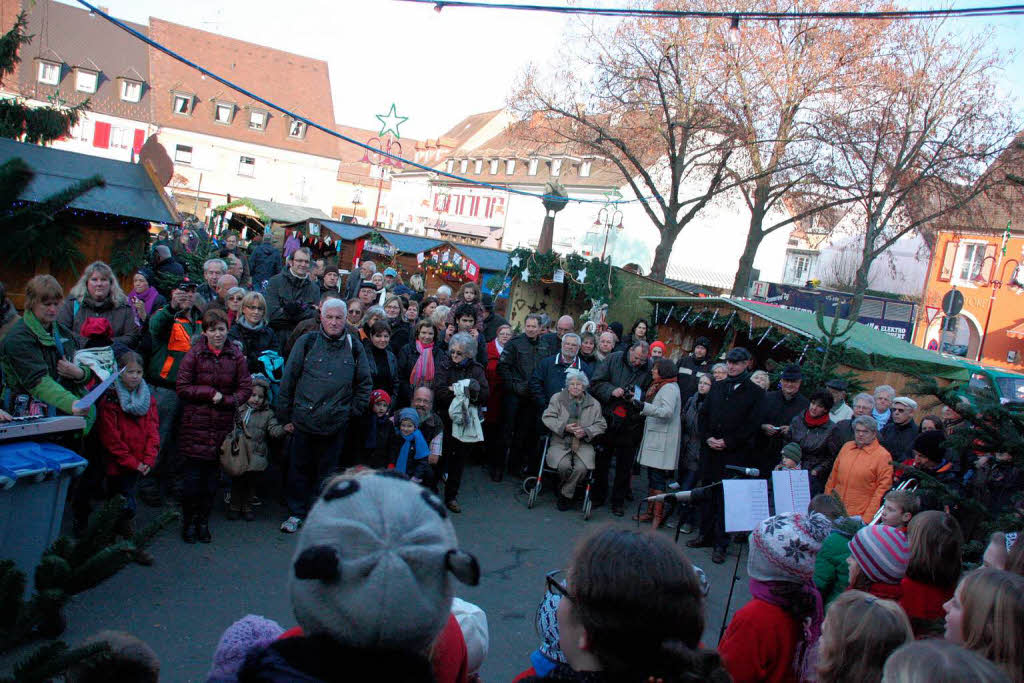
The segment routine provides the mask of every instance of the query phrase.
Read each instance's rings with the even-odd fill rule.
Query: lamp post
[[[537,249],[538,253],[552,252],[555,215],[568,204],[568,196],[566,190],[559,182],[549,181],[545,186],[545,194],[542,202],[545,209],[545,215]]]
[[[605,234],[601,257],[601,261],[604,262],[610,234],[612,230],[621,231],[623,228],[622,220],[623,214],[615,204],[606,204],[600,210],[595,225],[604,230]]]
[[[379,114],[375,115],[381,123],[382,127],[378,135],[368,139],[367,144],[377,149],[382,149],[387,155],[375,152],[365,151],[361,161],[376,166],[379,170],[376,205],[372,225],[376,227],[380,206],[383,182],[387,172],[385,167],[389,167],[399,170],[404,167],[402,162],[386,155],[402,156],[402,147],[400,143],[399,125],[408,119],[408,117],[397,116],[396,107],[392,102],[389,112],[383,115]]]
[[[991,319],[992,311],[997,291],[1001,286],[1006,274],[1006,267],[1013,263],[1015,268],[1021,264],[1015,259],[1011,259],[1001,264],[1001,258],[1002,254],[1000,254],[1000,260],[994,264],[993,275],[995,274],[995,269],[1002,265],[1002,269],[1000,275],[1000,279],[993,279],[989,284],[991,288],[991,293],[986,317],[979,345],[977,360],[978,362],[982,361],[984,347],[987,337],[987,333]],[[984,263],[989,259],[995,259],[995,256],[989,256],[982,260],[981,268],[983,271]]]
[[[353,193],[352,204],[353,204],[352,215],[352,222],[357,224],[357,211],[358,207],[362,202],[362,187],[357,185]]]

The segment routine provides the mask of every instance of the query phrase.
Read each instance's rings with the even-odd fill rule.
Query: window
[[[122,80],[121,83],[121,91],[120,96],[121,100],[131,102],[139,102],[141,98],[142,84],[134,81]]]
[[[985,257],[985,249],[986,245],[983,243],[964,243],[960,259],[960,264],[956,272],[960,281],[966,283],[973,283],[981,274],[982,265]]]
[[[460,161],[460,173],[464,175],[467,171],[468,167],[468,160],[464,159]]]
[[[179,144],[175,148],[175,161],[179,163],[188,164],[192,163],[193,150],[192,146],[188,146]]]
[[[109,144],[110,148],[129,149],[133,146],[134,129],[116,126],[111,126]]]
[[[505,161],[505,171],[507,175],[514,175],[516,163],[515,159],[510,159]]]
[[[816,255],[804,253],[799,253],[789,252],[787,255],[787,265],[785,275],[785,282],[788,284],[794,284],[801,285],[811,278],[811,272],[816,260]]]
[[[292,120],[289,127],[289,138],[302,139],[305,137],[307,126],[305,122],[297,120]]]
[[[249,128],[253,130],[265,130],[268,116],[267,112],[260,110],[251,110],[249,118]]]
[[[223,124],[229,124],[232,122],[235,111],[235,105],[228,103],[218,103],[215,107],[215,122]]]
[[[50,85],[55,85],[59,84],[61,68],[59,64],[47,62],[40,62],[38,72],[38,82]]]
[[[483,164],[483,160],[476,160],[474,164],[474,173],[478,175],[482,173]]]
[[[490,171],[489,171],[491,175],[495,175],[498,173],[499,165],[499,160],[495,159],[490,161]]]
[[[579,173],[580,177],[588,177],[591,175],[592,161],[586,160],[581,163]]]
[[[243,176],[252,177],[254,176],[255,164],[255,159],[251,157],[240,156],[238,174]]]
[[[551,176],[559,176],[561,171],[562,163],[562,159],[555,159],[551,161]]]
[[[450,159],[446,161],[446,172],[451,173],[454,171],[454,160]]]
[[[191,116],[193,108],[193,96],[187,95],[175,94],[173,100],[173,113],[186,116]]]
[[[82,70],[77,70],[76,75],[76,90],[88,93],[95,93],[97,89],[98,77],[98,73]]]
[[[538,163],[538,159],[534,158],[529,160],[528,171],[528,175],[533,176],[537,175]]]

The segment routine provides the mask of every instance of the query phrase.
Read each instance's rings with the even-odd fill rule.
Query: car
[[[999,399],[1002,404],[1013,403],[1024,404],[1024,374],[1017,373],[996,367],[959,359],[971,373],[967,388],[969,394],[978,395],[986,393],[994,393]]]

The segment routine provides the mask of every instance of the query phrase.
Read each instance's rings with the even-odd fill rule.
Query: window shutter
[[[94,133],[93,146],[99,148],[108,148],[109,144],[111,129],[111,124],[97,121],[95,124]]]
[[[947,282],[952,279],[958,243],[952,240],[945,243],[942,258],[940,271],[938,275],[938,281]]]
[[[145,137],[145,131],[142,129],[135,129],[134,133],[133,148],[135,154],[139,154],[144,143]]]
[[[991,282],[995,275],[994,271],[995,267],[996,255],[998,247],[994,244],[990,244],[985,247],[984,260],[979,274],[985,283]]]

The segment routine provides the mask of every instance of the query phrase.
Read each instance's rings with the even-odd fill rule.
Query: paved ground
[[[151,548],[157,563],[151,567],[132,566],[102,585],[76,598],[66,611],[70,624],[64,638],[71,645],[103,627],[131,631],[152,645],[163,662],[164,681],[204,681],[213,650],[222,631],[236,619],[248,613],[262,614],[290,628],[294,624],[284,584],[295,538],[277,531],[283,512],[275,503],[261,507],[257,522],[224,520],[222,505],[211,522],[213,544],[183,545],[174,527],[163,534]],[[535,509],[529,510],[519,484],[508,480],[494,485],[479,467],[469,467],[466,474],[460,499],[464,512],[453,516],[461,546],[479,558],[483,577],[478,587],[457,585],[457,595],[480,606],[487,612],[490,634],[490,652],[481,674],[484,681],[508,681],[528,665],[528,655],[539,643],[533,624],[535,609],[544,591],[544,573],[564,566],[575,541],[590,528],[603,523],[636,524],[625,518],[614,518],[605,506],[596,510],[590,522],[584,522],[581,512],[557,512],[550,489],[542,494]],[[735,547],[726,565],[712,565],[709,551],[686,549],[690,557],[707,572],[711,585],[704,642],[716,644],[735,563]],[[745,562],[741,562],[740,577],[732,603],[732,612],[749,599],[745,574]],[[639,496],[640,478],[633,478]]]

